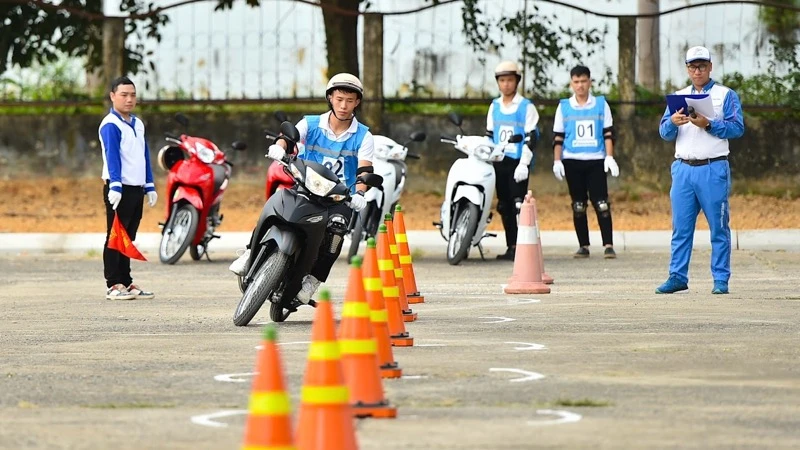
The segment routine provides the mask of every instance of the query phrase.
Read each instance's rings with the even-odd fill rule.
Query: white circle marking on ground
[[[288,345],[305,344],[309,344],[312,342],[310,341],[293,341],[291,342],[283,342],[276,344],[279,345]],[[259,345],[254,348],[258,350],[263,350],[263,345]]]
[[[517,319],[499,316],[482,316],[481,319],[497,319],[495,320],[480,322],[486,324],[501,323],[514,321]]]
[[[561,410],[537,410],[536,413],[540,415],[555,415],[560,417],[557,419],[544,420],[538,421],[532,420],[527,422],[528,425],[542,426],[543,425],[555,425],[579,422],[582,418],[582,416],[578,414]]]
[[[243,383],[249,380],[239,378],[242,377],[250,377],[258,374],[254,372],[250,372],[248,373],[241,373],[223,374],[214,376],[215,381],[238,383]]]
[[[528,371],[520,369],[512,368],[490,368],[489,371],[492,372],[509,372],[518,374],[523,375],[523,377],[515,378],[508,380],[511,382],[517,382],[534,381],[539,380],[545,378],[545,375],[536,372]]]
[[[523,299],[509,298],[507,301],[508,304],[515,305],[519,305],[530,304],[539,303],[542,301],[538,299]]]
[[[193,423],[199,425],[217,428],[221,428],[228,427],[228,423],[218,422],[213,419],[238,415],[244,415],[249,412],[246,410],[224,410],[213,413],[202,415],[192,416],[190,420]]]
[[[521,344],[513,348],[516,350],[522,351],[531,350],[546,350],[547,348],[545,345],[534,343],[518,342],[512,341],[507,342],[503,342],[506,344]]]
[[[429,377],[426,375],[403,375],[402,374],[401,379],[424,379]]]

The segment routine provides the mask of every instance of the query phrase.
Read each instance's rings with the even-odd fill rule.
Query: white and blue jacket
[[[574,94],[571,98],[560,100],[556,113],[553,129],[554,133],[564,133],[564,140],[562,150],[562,159],[591,160],[604,159],[606,155],[605,142],[605,130],[613,126],[610,108],[605,100],[604,96],[593,97],[590,93],[585,104],[579,105]]]
[[[110,190],[122,192],[122,185],[142,186],[147,193],[155,190],[150,162],[149,147],[145,138],[145,127],[141,120],[131,113],[131,121],[127,122],[112,108],[102,121],[99,127],[99,137],[102,150],[103,161],[102,178],[108,182]]]
[[[312,115],[306,116],[297,124],[297,128],[300,133],[300,140],[305,143],[305,151],[297,157],[306,160],[311,160],[329,167],[346,185],[351,186],[351,193],[355,192],[355,184],[359,160],[366,160],[371,162],[374,149],[374,140],[367,126],[360,123],[354,118],[348,130],[338,136],[333,133],[328,124],[330,112],[320,115]]]
[[[525,140],[512,146],[506,146],[504,158],[509,158],[517,160],[521,158],[523,146],[531,138],[538,139],[538,123],[539,117],[538,112],[533,102],[517,93],[509,105],[504,105],[501,97],[495,98],[491,104],[487,116],[487,129],[495,144],[507,141],[512,136],[518,134],[524,136]],[[533,133],[533,137],[528,135]]]
[[[691,85],[675,93],[681,95],[707,93],[711,97],[715,115],[708,118],[712,128],[708,131],[689,123],[679,127],[672,123],[668,107],[661,120],[659,129],[660,135],[666,141],[676,141],[675,150],[675,158],[682,159],[707,159],[729,155],[729,149],[728,140],[741,137],[745,131],[742,108],[738,95],[731,89],[711,80],[703,87],[701,92],[697,92]]]

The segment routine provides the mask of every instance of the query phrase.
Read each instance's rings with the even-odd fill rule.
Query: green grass
[[[597,400],[588,398],[578,399],[560,398],[546,403],[541,406],[553,407],[551,406],[564,407],[607,407],[614,406],[612,402],[605,400]]]

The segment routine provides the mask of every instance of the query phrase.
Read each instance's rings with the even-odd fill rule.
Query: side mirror
[[[447,116],[450,121],[450,122],[459,127],[461,127],[463,120],[461,116],[458,113],[450,111]]]
[[[523,136],[519,134],[514,134],[516,135],[511,136],[508,141],[510,143],[518,143],[523,141]]]
[[[241,151],[246,149],[247,148],[246,143],[239,141],[234,141],[231,146],[234,150]]]
[[[282,111],[275,111],[274,116],[278,122],[282,123],[288,121],[289,121],[289,119],[286,113]]]
[[[383,181],[383,177],[379,175],[373,173],[369,173],[358,177],[358,180],[370,187],[378,187],[382,185]]]
[[[176,121],[177,122],[184,127],[188,127],[189,123],[189,119],[182,113],[177,113],[174,117]]]
[[[425,140],[426,139],[426,135],[424,132],[420,131],[415,131],[409,136],[410,140],[416,142],[421,142]]]
[[[283,121],[280,126],[280,130],[283,135],[287,138],[292,141],[293,144],[296,144],[300,140],[299,132],[296,128],[291,122],[287,121]]]

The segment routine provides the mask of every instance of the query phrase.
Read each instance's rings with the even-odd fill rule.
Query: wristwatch
[[[705,131],[710,132],[712,128],[712,126],[710,122],[710,120],[708,124],[705,128],[704,127]]]

